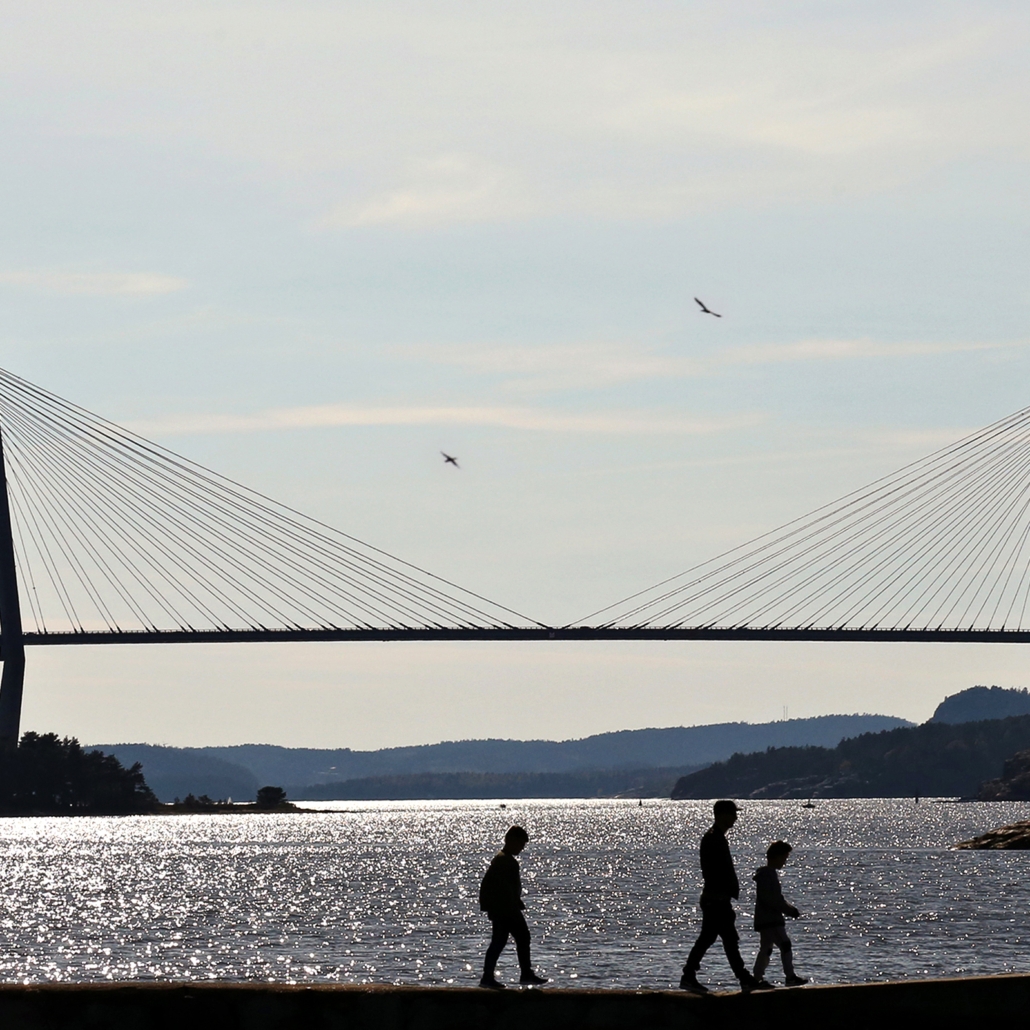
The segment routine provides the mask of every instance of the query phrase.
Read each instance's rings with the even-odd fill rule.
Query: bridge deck
[[[985,643],[1030,643],[1030,630],[978,629],[937,629],[696,627],[566,627],[377,628],[361,629],[333,628],[189,630],[24,633],[24,645],[108,645],[112,644],[245,643],[336,641],[511,641],[688,640]]]

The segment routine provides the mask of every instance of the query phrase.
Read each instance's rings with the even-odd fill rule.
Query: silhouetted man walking
[[[719,800],[713,806],[714,824],[703,836],[700,847],[700,861],[704,884],[700,900],[702,915],[701,932],[688,957],[680,983],[681,988],[697,994],[706,994],[709,990],[697,980],[697,974],[705,954],[710,946],[720,937],[729,963],[744,992],[762,988],[746,968],[739,951],[739,937],[734,925],[736,915],[731,900],[739,898],[739,885],[726,836],[737,820],[738,809],[732,800]]]

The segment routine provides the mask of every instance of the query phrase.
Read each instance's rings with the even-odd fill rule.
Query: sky
[[[830,500],[1030,403],[1027,252],[1030,145],[1030,14],[1023,3],[537,2],[54,2],[0,3],[0,366],[345,531],[546,623],[568,623]],[[923,721],[944,696],[978,683],[1020,686],[1030,683],[1030,654],[1014,645],[652,643],[199,645],[30,649],[23,728],[71,733],[83,740],[372,748],[470,737],[569,738],[607,730],[871,710]],[[695,295],[724,317],[702,315]]]

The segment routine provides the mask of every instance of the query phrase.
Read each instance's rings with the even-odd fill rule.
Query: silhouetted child
[[[505,835],[503,848],[493,859],[480,885],[480,909],[486,912],[492,923],[492,936],[486,955],[480,987],[502,990],[506,986],[495,980],[496,963],[510,936],[514,938],[521,972],[520,984],[537,985],[547,983],[547,979],[537,975],[532,967],[530,955],[530,935],[523,913],[525,906],[521,898],[521,883],[519,865],[515,857],[522,851],[529,839],[526,830],[519,826],[512,826]]]
[[[756,871],[753,878],[756,884],[755,929],[759,931],[761,941],[753,972],[754,979],[764,983],[764,977],[774,946],[779,947],[787,986],[800,986],[807,983],[808,979],[797,976],[793,968],[792,945],[785,929],[785,915],[797,919],[800,915],[799,910],[784,899],[777,871],[784,867],[792,850],[791,845],[783,841],[775,841],[767,850],[767,864]]]

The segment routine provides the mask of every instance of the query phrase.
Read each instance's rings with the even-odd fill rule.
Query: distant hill
[[[206,795],[215,799],[254,800],[258,786],[263,785],[251,770],[196,749],[184,749],[144,744],[120,744],[116,745],[96,745],[105,754],[114,755],[123,766],[130,767],[138,761],[141,765],[147,784],[161,802],[168,802],[192,794],[197,796]]]
[[[287,794],[294,800],[377,800],[486,799],[625,797],[640,798],[668,797],[678,777],[691,770],[677,769],[647,769],[643,770],[601,770],[558,773],[426,773],[356,779],[334,783],[287,787]]]
[[[148,783],[162,801],[192,793],[216,797],[251,798],[259,785],[310,785],[373,778],[417,775],[427,773],[561,773],[585,770],[683,768],[702,766],[739,752],[794,745],[833,746],[846,736],[910,725],[906,720],[880,715],[832,715],[761,724],[729,723],[702,726],[616,731],[568,741],[469,740],[371,751],[291,748],[255,744],[199,748],[174,748],[143,744],[114,744],[94,745],[125,764],[141,762]]]
[[[1018,689],[1003,688],[998,686],[975,686],[949,696],[939,704],[930,721],[950,724],[997,719],[1030,714],[1030,693],[1026,688]]]
[[[299,749],[251,744],[196,750],[250,769],[262,782],[310,784],[379,776],[392,776],[431,772],[565,772],[583,769],[682,767],[706,764],[742,750],[755,750],[773,746],[814,744],[831,747],[846,736],[911,724],[905,720],[880,715],[834,715],[761,724],[729,723],[703,726],[617,731],[569,741],[469,740],[370,751]]]
[[[976,796],[981,783],[1001,774],[1005,760],[1030,746],[1030,715],[960,724],[934,723],[847,738],[834,748],[812,747],[775,748],[753,754],[738,754],[680,779],[673,789],[673,799],[851,797]]]

